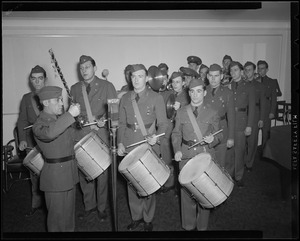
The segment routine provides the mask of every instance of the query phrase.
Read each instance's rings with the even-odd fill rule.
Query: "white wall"
[[[164,62],[168,64],[170,73],[177,70],[182,66],[187,66],[186,58],[190,55],[196,55],[200,57],[204,64],[220,63],[225,53],[243,64],[247,61],[251,61],[255,63],[260,59],[265,59],[269,64],[269,76],[278,79],[283,95],[281,99],[291,100],[290,72],[291,67],[290,58],[290,26],[288,21],[251,21],[185,20],[147,20],[141,19],[137,20],[119,19],[115,20],[99,19],[78,20],[74,19],[57,19],[3,18],[2,28],[3,70],[3,142],[5,143],[12,138],[12,130],[17,120],[18,110],[22,95],[30,91],[27,78],[31,68],[38,64],[46,69],[49,80],[49,85],[57,85],[64,88],[59,76],[53,69],[48,51],[52,48],[65,79],[70,87],[79,80],[77,69],[79,57],[83,54],[92,56],[96,61],[98,68],[97,75],[100,76],[103,69],[109,69],[110,73],[108,77],[118,91],[125,83],[123,73],[124,69],[128,64],[141,63],[148,67]]]

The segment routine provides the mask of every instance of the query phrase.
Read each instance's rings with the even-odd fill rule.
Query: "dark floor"
[[[283,191],[281,187],[281,167],[269,159],[259,159],[257,156],[252,173],[245,172],[244,178],[245,182],[245,187],[241,189],[235,186],[230,196],[223,204],[212,210],[209,222],[208,234],[213,234],[218,238],[243,238],[260,237],[266,239],[290,239],[295,237],[295,224],[294,220],[299,219],[298,215],[292,207],[291,194],[286,194],[284,190],[288,190],[288,184],[284,184]],[[7,193],[2,193],[2,218],[1,222],[2,238],[45,237],[55,237],[46,232],[46,211],[41,211],[31,218],[25,218],[24,215],[30,207],[30,186],[29,181],[16,182]],[[76,233],[73,233],[72,239],[80,238],[85,239],[93,238],[100,239],[107,237],[128,238],[132,233],[127,232],[126,228],[131,220],[127,202],[126,185],[125,178],[118,173],[117,194],[117,214],[118,220],[116,228],[112,219],[113,215],[109,211],[109,217],[106,221],[101,223],[96,216],[84,221],[76,220]],[[160,236],[174,239],[189,238],[193,237],[198,238],[203,236],[198,231],[194,237],[188,232],[183,232],[181,228],[180,218],[179,199],[175,197],[173,190],[165,194],[157,195],[157,203],[155,217],[153,221],[154,227],[153,233],[147,235],[143,232],[135,233],[133,237],[141,238],[146,237],[150,238]],[[84,210],[81,191],[77,186],[76,211],[76,215]],[[285,174],[290,175],[289,171],[283,169]],[[111,211],[113,204],[107,209]],[[159,231],[170,231],[168,232],[157,232]]]

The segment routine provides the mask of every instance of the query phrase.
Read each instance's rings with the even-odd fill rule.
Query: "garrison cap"
[[[257,62],[257,66],[262,64],[266,65],[267,69],[268,67],[268,63],[264,60],[260,60]]]
[[[198,65],[202,64],[202,61],[199,57],[195,56],[189,56],[187,59],[188,64],[191,63],[196,63]]]
[[[237,66],[242,70],[243,70],[243,66],[240,62],[236,61],[232,61],[230,64],[229,68],[231,69],[233,66]]]
[[[254,69],[256,69],[256,65],[252,62],[248,61],[244,64],[244,68],[248,67],[246,66],[251,66],[252,65]]]
[[[200,68],[199,69],[199,73],[200,71],[200,70],[205,68],[209,69],[208,66],[207,66],[203,64],[202,64]]]
[[[46,72],[41,66],[37,65],[35,67],[31,69],[30,75],[34,73],[43,73],[44,75],[45,76],[46,76]]]
[[[93,61],[94,59],[92,57],[84,55],[82,55],[79,60],[80,64],[82,64],[88,61]]]
[[[225,59],[229,59],[231,62],[232,60],[231,56],[227,55],[226,54],[223,58],[223,62]]]
[[[45,86],[38,92],[38,96],[40,100],[41,101],[56,98],[60,97],[62,94],[62,88],[61,88],[57,86]]]
[[[183,73],[181,72],[173,72],[170,78],[170,80],[172,80],[178,77],[183,77]]]
[[[132,65],[127,65],[125,68],[124,73],[129,72],[131,72],[133,70]]]
[[[210,64],[209,71],[218,71],[222,72],[222,69],[220,65],[216,64],[212,64],[211,66]]]
[[[132,73],[133,73],[140,70],[145,70],[146,74],[147,72],[147,70],[143,64],[136,64],[132,65]]]
[[[204,81],[200,79],[194,79],[192,80],[191,81],[189,85],[189,89],[193,88],[197,86],[202,86],[200,85],[205,86]]]
[[[185,76],[195,76],[193,77],[198,78],[200,75],[194,70],[190,68],[186,67],[181,67],[180,70],[183,74]]]
[[[164,63],[160,63],[158,66],[159,69],[164,69],[168,70],[169,69],[168,65]]]

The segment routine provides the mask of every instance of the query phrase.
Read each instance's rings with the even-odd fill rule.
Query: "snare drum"
[[[78,168],[82,171],[88,181],[94,180],[96,178],[100,175],[110,166],[112,162],[110,152],[108,146],[101,139],[96,133],[95,131],[91,131],[90,133],[85,136],[76,144],[74,148],[77,161]]]
[[[225,201],[229,196],[233,189],[234,183],[231,177],[225,169],[221,169],[212,159],[211,155],[208,153],[202,153],[197,155],[193,158],[189,160],[180,172],[179,177],[179,181],[181,185],[185,187],[200,204],[203,208],[213,208],[219,205]]]
[[[44,160],[41,154],[40,150],[38,146],[36,146],[28,153],[23,161],[23,165],[26,167],[36,175],[39,176],[41,171],[44,164]]]
[[[146,196],[150,195],[162,187],[169,177],[170,175],[170,170],[168,166],[158,157],[152,149],[149,144],[145,143],[134,149],[123,159],[118,168],[119,172],[125,177],[130,185],[132,184],[135,189],[140,196]]]

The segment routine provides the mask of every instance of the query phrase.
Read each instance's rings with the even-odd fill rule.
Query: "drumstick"
[[[89,123],[83,125],[83,127],[92,125],[97,124],[97,121]],[[34,125],[31,125],[26,127],[22,130],[25,130],[30,128]],[[106,119],[102,121],[106,122],[108,120]]]
[[[145,143],[143,142],[147,142],[147,140],[142,140],[142,141],[129,145],[125,148],[127,148],[140,144]],[[161,133],[161,134],[155,136],[158,137],[165,135],[165,133]]]
[[[187,148],[189,149],[197,145],[201,144],[204,140],[204,137],[201,141],[196,143],[189,147]],[[220,129],[220,130],[212,134],[213,136],[223,131],[223,129]]]

